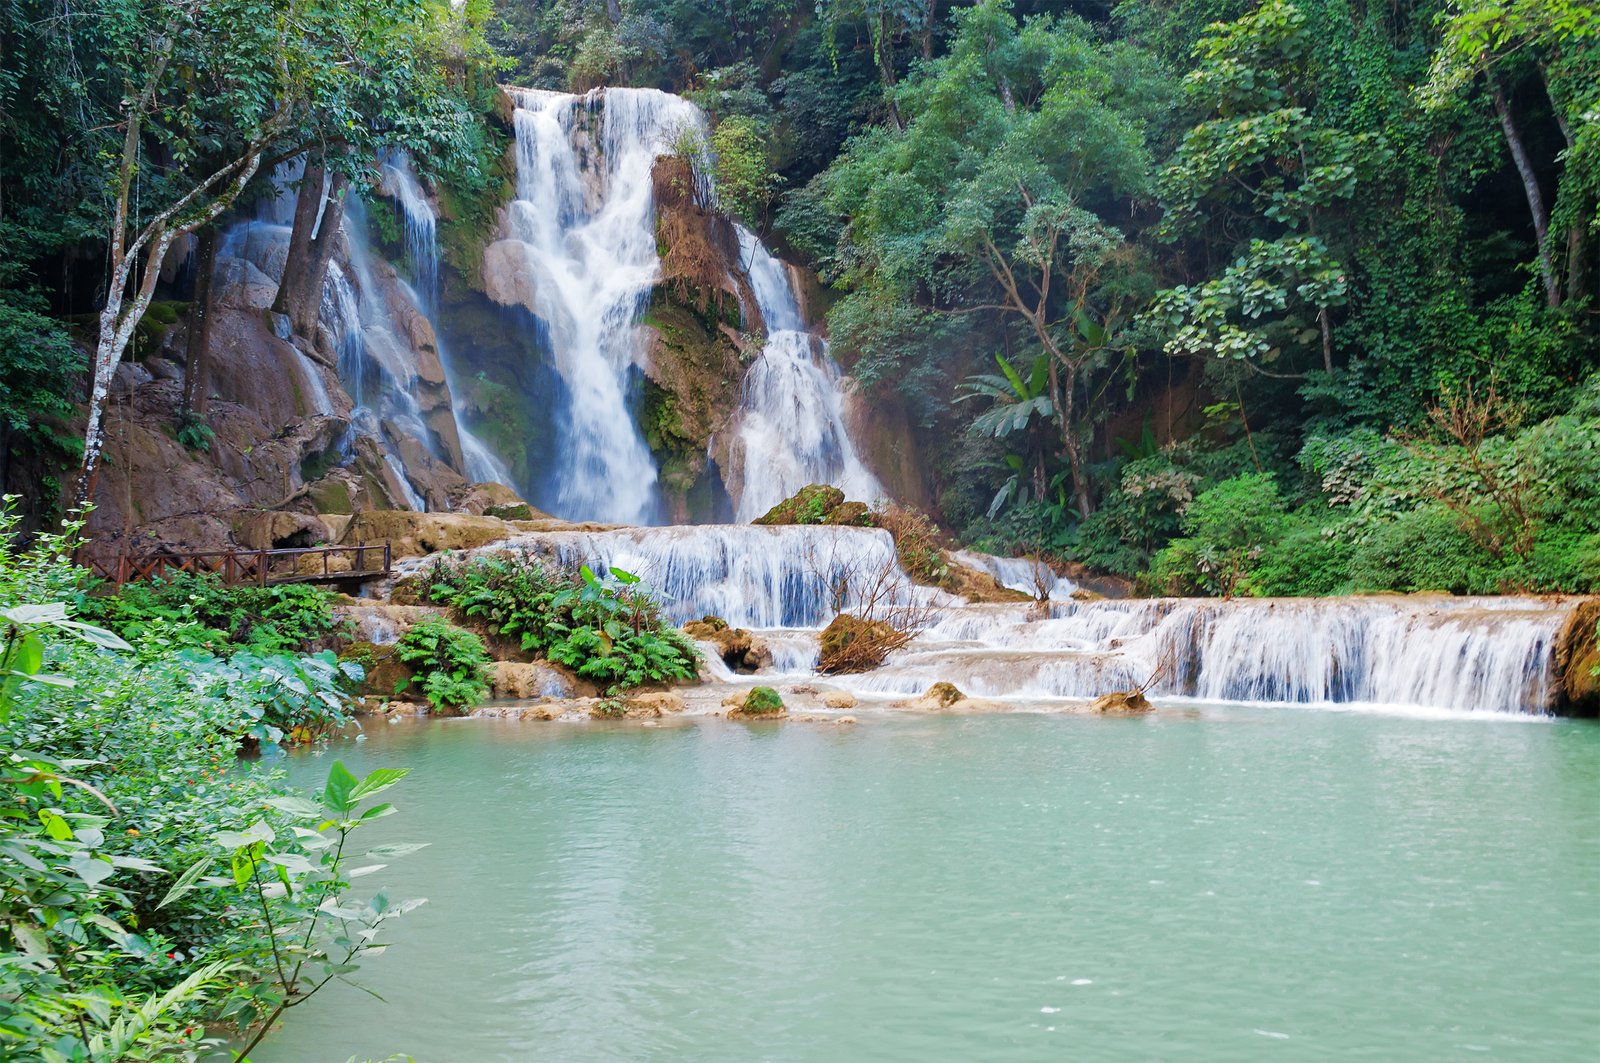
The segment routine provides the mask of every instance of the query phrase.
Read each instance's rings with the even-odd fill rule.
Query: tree
[[[897,93],[906,128],[862,136],[827,178],[829,206],[847,217],[844,280],[865,291],[879,286],[946,315],[985,315],[1004,328],[1019,326],[1019,342],[1046,356],[1050,402],[1080,515],[1095,509],[1084,448],[1092,376],[1122,364],[1130,349],[1118,336],[1143,283],[1141,256],[1112,218],[1131,218],[1151,185],[1150,129],[1169,95],[1166,81],[1146,55],[1127,44],[1101,44],[1088,26],[1074,19],[1034,18],[1019,25],[1003,2],[990,0],[953,14],[955,30],[946,55],[926,64]]]
[[[1441,19],[1442,39],[1423,95],[1437,109],[1456,101],[1470,84],[1485,84],[1526,199],[1535,234],[1539,276],[1550,308],[1562,305],[1563,291],[1551,235],[1551,218],[1530,148],[1517,122],[1506,84],[1507,70],[1531,63],[1536,69],[1564,141],[1563,167],[1558,196],[1567,230],[1566,297],[1575,299],[1585,291],[1584,247],[1593,219],[1600,145],[1600,8],[1584,0],[1458,0]]]
[[[1318,46],[1300,9],[1285,0],[1271,0],[1234,22],[1212,24],[1194,51],[1201,64],[1184,79],[1185,91],[1206,115],[1188,131],[1159,179],[1165,215],[1162,235],[1172,241],[1204,231],[1252,234],[1237,246],[1223,271],[1195,285],[1178,285],[1161,293],[1149,312],[1154,322],[1169,333],[1164,347],[1170,355],[1213,355],[1257,366],[1319,339],[1323,370],[1333,372],[1332,308],[1343,304],[1347,295],[1345,266],[1326,240],[1327,216],[1349,201],[1386,149],[1376,133],[1349,133],[1317,117],[1314,110]]]
[[[179,239],[214,221],[233,204],[255,175],[269,145],[288,127],[306,79],[294,60],[293,0],[264,4],[250,0],[167,0],[148,5],[107,2],[104,77],[122,80],[123,90],[112,127],[120,136],[120,147],[110,155],[106,181],[112,203],[106,245],[108,276],[92,367],[83,459],[75,497],[80,506],[89,501],[102,450],[104,411],[114,373],[150,303],[167,253]]]

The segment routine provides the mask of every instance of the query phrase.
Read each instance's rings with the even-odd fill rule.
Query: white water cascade
[[[384,184],[394,197],[405,220],[407,256],[413,273],[413,283],[407,292],[434,328],[436,349],[446,376],[446,383],[453,397],[461,393],[455,368],[439,325],[439,252],[437,242],[437,217],[432,204],[416,176],[408,155],[398,152],[383,164]],[[464,422],[457,404],[452,401],[452,412],[466,467],[463,471],[471,481],[510,484],[511,475],[507,467]]]
[[[738,230],[742,259],[767,329],[764,349],[745,375],[739,408],[733,417],[726,478],[738,522],[750,522],[810,483],[825,483],[840,487],[849,499],[876,504],[886,492],[862,462],[845,427],[840,375],[822,340],[807,331],[785,267],[742,225]]]
[[[385,460],[406,492],[408,504],[420,511],[428,506],[412,484],[392,434],[403,434],[418,439],[435,458],[440,457],[414,394],[419,378],[415,352],[399,333],[373,271],[365,226],[365,212],[359,199],[352,197],[346,208],[344,228],[349,256],[349,270],[336,261],[330,262],[323,289],[320,315],[333,337],[338,351],[339,375],[355,406],[351,416],[357,432],[375,438],[382,448]]]
[[[864,695],[915,695],[944,680],[973,696],[1014,699],[1081,699],[1146,685],[1156,699],[1371,706],[1507,713],[1542,713],[1552,706],[1552,647],[1573,603],[1527,598],[1364,597],[1329,599],[1149,600],[1051,600],[1042,615],[1029,605],[966,605],[943,593],[915,587],[894,567],[900,595],[916,594],[937,607],[917,639],[873,672],[827,679]],[[668,614],[679,622],[709,614],[757,631],[773,651],[771,674],[808,678],[817,658],[817,631],[832,617],[833,591],[845,580],[896,565],[892,542],[884,531],[864,528],[721,526],[527,534],[509,544],[571,564],[611,565],[638,574],[662,593]]]
[[[582,96],[534,90],[514,91],[518,179],[507,223],[525,249],[536,312],[545,325],[554,365],[566,389],[556,480],[559,484],[556,512],[565,517],[635,523],[650,522],[659,510],[656,464],[629,410],[629,376],[643,354],[639,317],[660,269],[655,243],[651,174],[655,158],[669,151],[680,131],[703,129],[704,119],[690,102],[657,90],[612,88]]]

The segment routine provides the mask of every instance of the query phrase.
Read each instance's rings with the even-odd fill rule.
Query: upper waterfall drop
[[[439,326],[439,252],[437,239],[438,219],[433,205],[415,174],[409,154],[399,152],[387,159],[382,168],[386,189],[394,198],[405,221],[405,246],[412,274],[412,282],[407,293],[433,327],[435,346],[452,396],[461,394],[457,371]],[[458,405],[453,401],[451,410],[461,447],[465,467],[461,470],[473,481],[511,485],[512,477],[507,465],[465,424]]]
[[[845,426],[840,373],[821,340],[807,331],[786,268],[743,226],[737,228],[742,260],[768,332],[762,351],[744,378],[740,405],[731,422],[727,486],[735,505],[735,520],[747,524],[810,483],[827,483],[841,488],[849,498],[874,504],[885,494],[882,485],[863,464]]]
[[[518,177],[507,225],[525,248],[534,310],[543,321],[554,366],[565,385],[566,397],[558,455],[556,513],[571,518],[648,524],[660,510],[656,463],[630,411],[630,372],[641,363],[643,346],[639,318],[661,269],[655,243],[651,174],[656,157],[669,152],[677,132],[703,129],[704,119],[690,102],[655,90],[612,88],[582,96],[537,90],[513,90]]]

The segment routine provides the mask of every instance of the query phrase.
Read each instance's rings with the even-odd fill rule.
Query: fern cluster
[[[396,645],[399,659],[414,668],[415,676],[408,682],[417,683],[435,710],[457,712],[472,708],[482,701],[489,689],[487,670],[492,661],[480,636],[441,619],[434,619],[417,625],[407,630]]]
[[[516,639],[524,650],[538,652],[613,692],[653,683],[689,680],[696,676],[698,655],[691,642],[662,616],[657,598],[636,575],[614,568],[601,576],[585,565],[575,572],[552,569],[527,554],[506,553],[437,563],[428,578],[428,597],[484,624],[501,637]]]

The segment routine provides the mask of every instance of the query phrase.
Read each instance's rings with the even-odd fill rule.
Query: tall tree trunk
[[[894,67],[891,32],[888,23],[888,15],[880,16],[873,38],[873,46],[890,121],[894,129],[899,132],[904,130],[904,124],[900,116],[894,99],[897,82]]]
[[[1549,306],[1553,308],[1560,307],[1562,300],[1561,291],[1554,268],[1549,239],[1549,215],[1532,165],[1514,120],[1503,87],[1491,73],[1490,78],[1491,93],[1497,116],[1524,189],[1534,226],[1537,244],[1540,273]]]
[[[293,332],[306,336],[314,335],[320,311],[323,282],[336,240],[343,209],[343,194],[348,180],[344,174],[336,172],[329,177],[323,165],[308,160],[297,194],[295,213],[283,274],[272,310],[288,317]]]
[[[208,225],[199,233],[196,254],[196,275],[194,297],[189,314],[185,364],[185,374],[180,416],[185,419],[191,415],[203,417],[207,411],[209,387],[209,360],[212,315],[213,277],[218,244],[217,225]]]
[[[1570,302],[1582,298],[1587,288],[1586,235],[1585,219],[1588,214],[1583,191],[1574,189],[1573,194],[1581,197],[1577,208],[1569,212],[1560,211],[1572,219],[1567,231],[1566,298]],[[1564,106],[1553,86],[1547,62],[1539,62],[1538,67],[1555,119],[1562,134],[1569,161],[1577,147],[1576,139]],[[1558,205],[1561,201],[1562,194],[1558,185]]]

